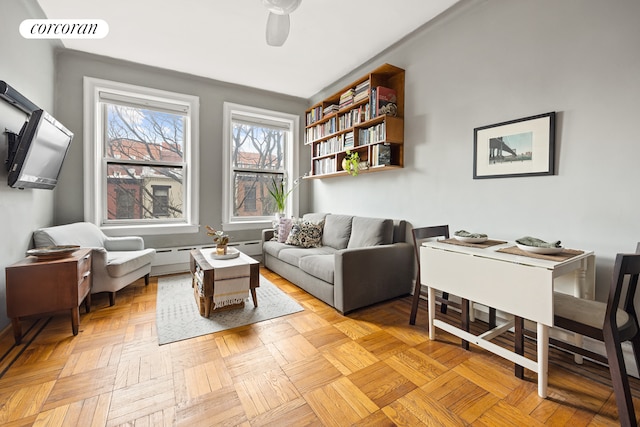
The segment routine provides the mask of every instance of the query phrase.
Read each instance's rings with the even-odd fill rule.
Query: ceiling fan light
[[[302,0],[263,0],[264,6],[272,13],[279,15],[286,15],[292,13],[300,4]]]
[[[268,45],[278,47],[283,45],[288,36],[290,28],[290,22],[289,15],[280,15],[272,13],[269,13],[266,29],[266,40]]]

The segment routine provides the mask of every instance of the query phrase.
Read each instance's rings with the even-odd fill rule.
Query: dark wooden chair
[[[587,300],[559,293],[554,294],[554,322],[555,326],[604,342],[606,350],[606,357],[562,341],[549,340],[555,345],[609,365],[621,426],[637,426],[630,388],[623,356],[622,342],[631,341],[636,364],[640,370],[640,329],[633,302],[640,272],[640,242],[636,254],[617,254],[607,302]]]
[[[420,297],[421,286],[420,281],[420,246],[424,240],[442,237],[446,239],[450,237],[448,224],[447,225],[433,226],[417,228],[413,228],[412,232],[413,236],[414,249],[418,267],[410,317],[410,324],[414,326]],[[468,323],[469,319],[468,310],[469,302],[465,300],[460,304],[449,300],[449,293],[443,292],[441,297],[436,297],[436,301],[441,303],[441,313],[446,314],[448,305],[460,309],[463,313],[462,320],[464,329],[468,331],[469,327]],[[494,308],[490,308],[489,316],[490,320],[489,322],[492,329],[496,324],[496,312]],[[468,348],[468,343],[463,340],[463,347]]]
[[[439,226],[435,226],[416,228],[412,229],[414,248],[418,267],[413,297],[412,306],[410,317],[410,324],[414,326],[421,293],[420,272],[420,246],[424,240],[440,237],[449,238],[449,229],[448,225],[441,225]],[[441,303],[441,313],[446,314],[447,310],[447,306],[450,302],[448,300],[448,293],[443,292],[442,297],[438,297],[435,299]],[[458,304],[453,304],[458,306],[460,308]]]

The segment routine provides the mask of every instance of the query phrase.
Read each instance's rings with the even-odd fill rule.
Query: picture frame
[[[550,175],[554,175],[555,147],[555,111],[543,114],[537,115],[485,126],[474,129],[473,174],[473,179]]]

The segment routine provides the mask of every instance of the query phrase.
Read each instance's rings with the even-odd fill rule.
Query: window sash
[[[130,235],[134,233],[142,235],[157,234],[194,233],[199,231],[198,216],[198,132],[199,97],[92,78],[84,77],[85,118],[84,144],[85,180],[85,219],[101,227],[111,235]],[[176,114],[184,118],[183,132],[184,136],[182,161],[176,162],[172,160],[118,159],[107,157],[104,150],[108,143],[106,132],[107,122],[104,103],[127,104],[131,107]],[[153,212],[152,197],[148,197],[149,205],[144,208],[150,213],[145,219],[110,219],[107,212],[108,200],[107,163],[114,165],[139,165],[152,168],[166,167],[181,171],[176,175],[181,177],[175,185],[179,186],[182,199],[181,213],[176,217],[149,218]],[[170,210],[174,193],[172,189],[169,194],[169,204]],[[152,188],[148,187],[147,192],[152,193]]]
[[[241,174],[260,174],[283,177],[290,176],[297,176],[297,142],[299,138],[299,116],[231,103],[224,103],[224,117],[223,126],[224,144],[223,148],[225,161],[223,163],[224,170],[223,197],[223,227],[230,230],[252,228],[263,228],[272,221],[275,208],[271,211],[262,215],[253,215],[249,216],[237,215],[236,207],[236,175]],[[232,157],[233,132],[235,124],[254,126],[272,130],[285,132],[283,144],[283,161],[281,167],[271,169],[256,167],[245,167],[235,166]],[[287,203],[287,211],[289,215],[297,215],[297,196],[294,191],[289,197]],[[271,196],[267,194],[264,200],[260,200],[259,192],[256,196],[258,204],[263,203],[273,203]],[[257,206],[257,211],[261,211],[265,206]]]

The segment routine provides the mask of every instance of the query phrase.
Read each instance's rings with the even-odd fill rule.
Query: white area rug
[[[158,278],[157,307],[157,332],[159,345],[170,343],[275,318],[301,311],[304,309],[296,302],[260,275],[260,286],[257,291],[258,308],[254,307],[250,297],[242,309],[213,312],[208,319],[199,315],[199,311],[194,298],[190,273],[185,275],[162,277]]]

